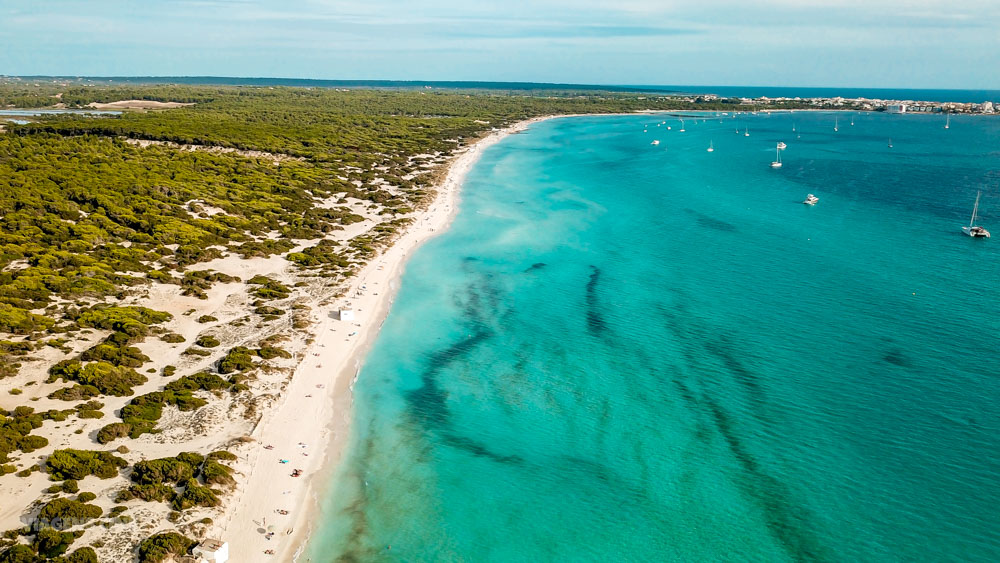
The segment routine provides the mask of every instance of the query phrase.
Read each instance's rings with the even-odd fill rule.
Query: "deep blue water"
[[[1000,234],[1000,119],[957,116],[946,131],[941,116],[856,115],[807,113],[688,119],[681,134],[678,120],[645,116],[572,118],[546,121],[487,150],[469,177],[454,226],[411,257],[395,304],[357,383],[350,451],[337,473],[307,560],[492,561],[995,561],[1000,560],[1000,344],[1000,242],[963,237],[977,190],[983,190],[981,223]],[[788,142],[780,171],[769,168],[778,140]],[[814,208],[799,203],[808,192],[821,198]]]

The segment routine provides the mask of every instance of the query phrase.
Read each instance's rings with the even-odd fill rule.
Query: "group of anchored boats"
[[[977,225],[979,204],[981,196],[981,190],[977,195],[969,226],[962,226],[962,233],[974,238],[990,238],[990,233],[985,227]],[[776,142],[776,159],[769,164],[772,169],[782,168],[781,151],[787,148],[787,144],[783,142]],[[812,206],[819,202],[819,198],[813,194],[808,194],[801,203]],[[711,140],[706,152],[714,152],[714,142]],[[750,137],[749,128],[745,127],[741,134],[745,137]],[[834,131],[839,131],[839,119],[835,118]],[[950,125],[950,114],[943,128],[948,129]],[[685,132],[684,121],[681,120],[680,132]],[[660,144],[660,140],[653,140],[650,144],[655,146]],[[891,137],[888,142],[888,147],[893,148]],[[665,125],[667,121],[663,121],[655,126]],[[850,125],[854,126],[854,120],[852,115]],[[736,134],[741,135],[740,129],[736,128]],[[648,132],[648,127],[644,126],[644,133]],[[794,124],[791,131],[795,132],[796,128]],[[668,131],[672,128],[667,126]]]

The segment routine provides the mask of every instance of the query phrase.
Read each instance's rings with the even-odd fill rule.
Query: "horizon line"
[[[757,88],[848,90],[922,90],[968,92],[978,91],[985,92],[1000,92],[1000,89],[982,88],[891,87],[877,86],[766,85],[729,84],[628,84],[586,83],[490,80],[445,80],[423,79],[376,79],[368,78],[346,79],[263,76],[182,75],[77,75],[47,74],[28,75],[20,74],[0,74],[0,78],[89,80],[99,81],[126,80],[143,80],[149,83],[167,83],[172,79],[199,80],[258,81],[321,82],[347,84],[391,84],[424,85],[442,84],[455,85],[478,85],[489,84],[519,86],[544,86],[563,88],[666,92],[694,94],[699,92],[681,91],[676,88]]]

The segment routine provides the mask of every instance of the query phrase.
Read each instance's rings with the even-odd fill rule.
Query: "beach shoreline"
[[[447,230],[457,212],[461,185],[485,149],[532,124],[563,115],[532,118],[489,133],[454,156],[434,200],[384,253],[365,266],[351,281],[348,294],[312,311],[315,339],[295,369],[295,373],[279,404],[268,411],[250,434],[255,440],[246,459],[251,470],[241,492],[227,511],[229,518],[216,533],[230,543],[234,561],[268,560],[287,561],[299,559],[320,516],[320,504],[345,453],[352,419],[353,385],[389,311],[408,257],[423,243]],[[340,321],[338,311],[347,308],[354,310],[354,320]],[[302,477],[291,477],[294,469],[302,469]]]

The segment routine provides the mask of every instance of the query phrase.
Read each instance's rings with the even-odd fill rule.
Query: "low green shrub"
[[[209,335],[202,335],[196,340],[195,344],[202,347],[207,348],[212,348],[216,347],[220,345],[220,341],[213,336]]]
[[[71,449],[56,450],[47,458],[46,463],[51,480],[79,480],[91,475],[104,479],[112,478],[118,474],[119,469],[126,467],[128,463],[124,459],[107,452]]]
[[[40,511],[37,517],[40,521],[54,528],[61,529],[81,524],[99,517],[104,513],[100,507],[66,498],[57,498],[45,504]]]
[[[142,541],[138,549],[138,563],[160,563],[167,559],[188,554],[198,543],[176,532],[166,532],[154,535]]]

